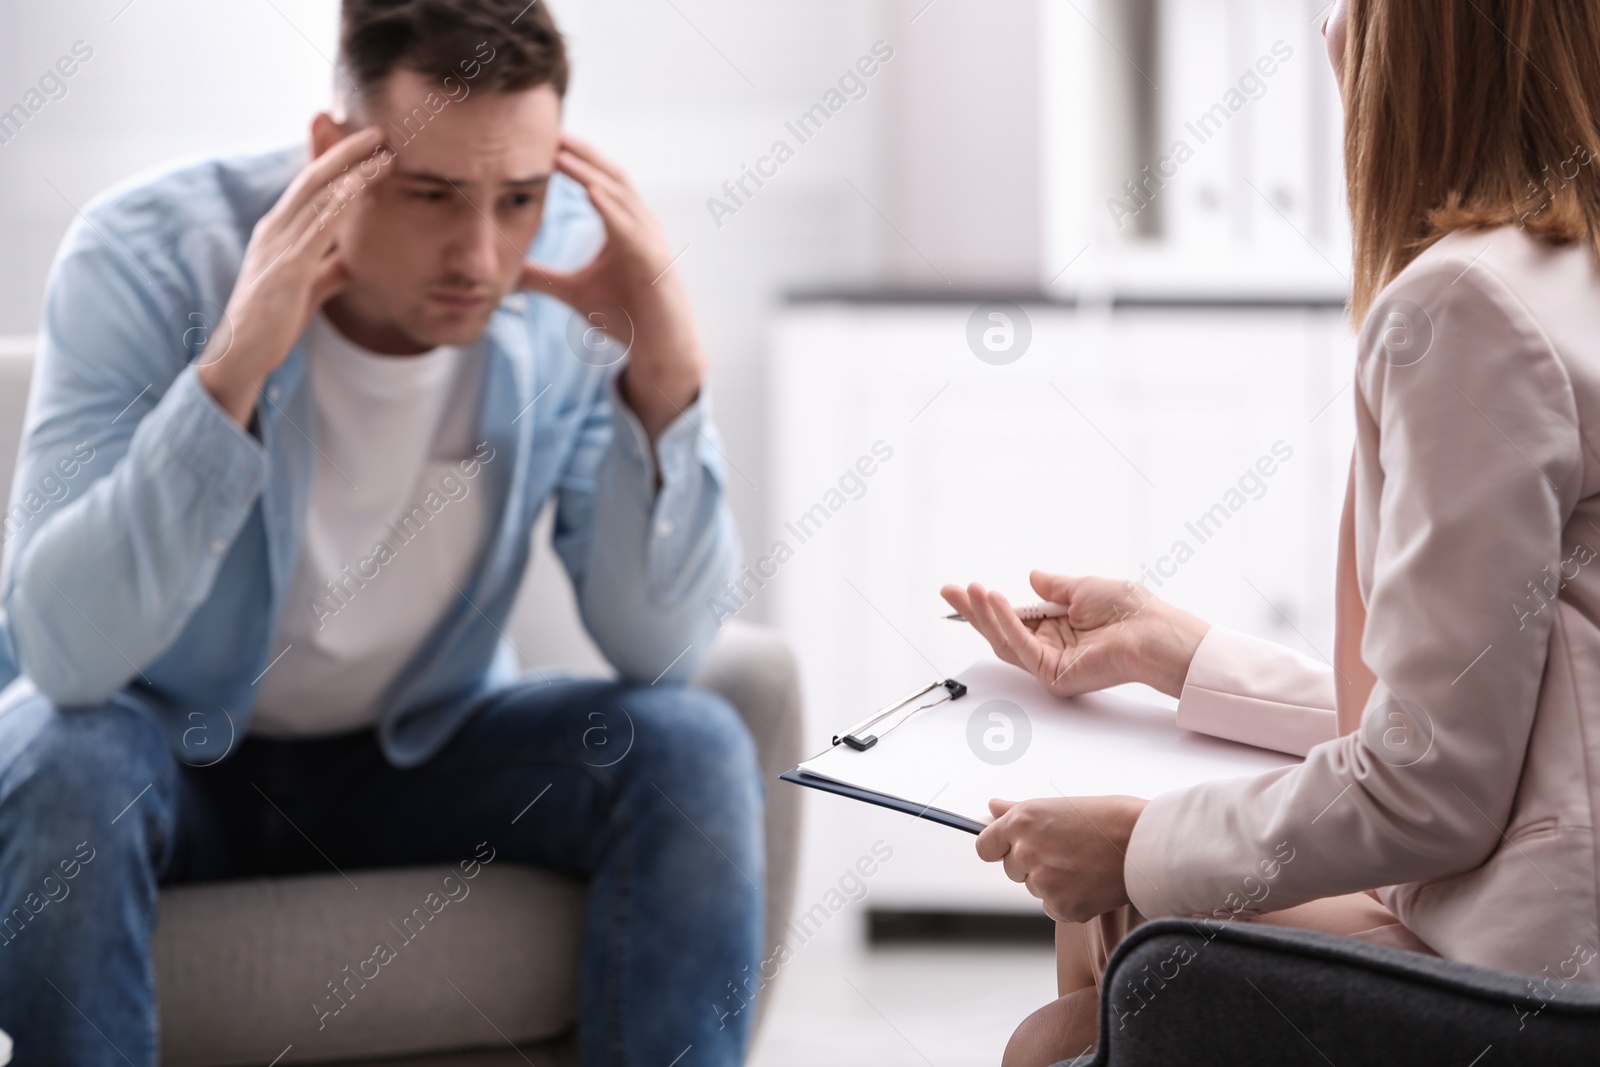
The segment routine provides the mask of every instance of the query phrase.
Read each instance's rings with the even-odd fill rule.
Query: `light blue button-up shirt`
[[[0,627],[0,707],[34,687],[63,707],[90,705],[131,693],[163,715],[174,751],[189,763],[213,763],[242,740],[295,567],[316,458],[310,378],[300,344],[267,380],[251,433],[240,429],[200,384],[193,365],[235,282],[251,231],[304,163],[303,150],[211,160],[129,183],[98,198],[71,229],[53,267],[11,506],[6,515]],[[616,390],[617,367],[597,367],[575,355],[567,336],[570,308],[531,292],[508,298],[489,321],[478,437],[489,449],[473,490],[488,492],[489,540],[475,573],[387,694],[378,733],[387,757],[399,767],[422,763],[450,738],[472,698],[515,677],[515,660],[502,632],[530,556],[531,529],[546,499],[557,500],[553,545],[573,582],[585,626],[624,680],[681,682],[699,665],[717,626],[708,604],[737,568],[736,535],[724,502],[720,452],[704,395],[651,442]],[[530,257],[566,270],[585,262],[604,238],[598,219],[578,185],[557,175]]]

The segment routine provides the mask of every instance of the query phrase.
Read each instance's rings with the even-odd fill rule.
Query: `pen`
[[[1047,618],[1052,618],[1066,616],[1070,611],[1069,606],[1054,602],[1042,602],[1033,604],[1015,607],[1014,611],[1022,621],[1035,621]],[[943,617],[949,620],[961,622],[967,622],[966,618],[959,613],[953,613]]]

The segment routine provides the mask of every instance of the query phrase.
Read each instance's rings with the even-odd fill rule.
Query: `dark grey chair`
[[[1576,946],[1570,960],[1553,960],[1542,976],[1532,977],[1452,962],[1324,934],[1254,924],[1167,920],[1153,921],[1133,931],[1110,959],[1101,1007],[1101,1041],[1095,1053],[1066,1062],[1073,1067],[1187,1067],[1403,1064],[1407,1067],[1495,1067],[1506,1064],[1536,1064],[1540,1067],[1593,1067],[1600,1062],[1600,986],[1575,980],[1580,964],[1594,958],[1592,948]],[[1600,968],[1583,966],[1582,977],[1592,977]]]

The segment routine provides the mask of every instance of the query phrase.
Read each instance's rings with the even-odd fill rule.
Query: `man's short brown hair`
[[[545,2],[521,0],[342,0],[338,90],[353,104],[368,103],[397,68],[406,68],[442,82],[447,78],[470,79],[475,90],[519,91],[549,84],[560,97],[566,93],[569,71],[564,43]]]

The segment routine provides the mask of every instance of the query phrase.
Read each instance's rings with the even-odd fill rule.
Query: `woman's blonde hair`
[[[1586,239],[1600,252],[1600,4],[1593,0],[1349,0],[1343,77],[1346,106],[1344,145],[1354,249],[1351,315],[1360,323],[1378,291],[1435,240],[1456,229],[1512,224],[1560,244]]]

